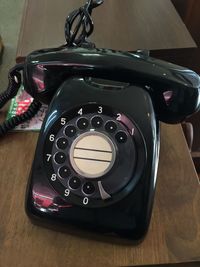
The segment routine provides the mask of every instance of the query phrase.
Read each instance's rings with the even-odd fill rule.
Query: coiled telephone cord
[[[67,44],[65,45],[68,47],[77,47],[75,46],[84,47],[95,47],[95,45],[87,40],[89,36],[93,33],[94,28],[94,24],[91,17],[93,9],[103,4],[104,0],[88,0],[84,6],[74,11],[67,17],[65,25],[65,36]]]
[[[19,64],[10,70],[10,71],[8,75],[9,84],[7,90],[4,92],[0,94],[0,109],[10,100],[17,95],[17,94],[22,83],[21,73],[20,72],[24,70],[23,64]],[[11,130],[12,130],[17,126],[24,122],[33,118],[37,113],[41,107],[41,103],[35,100],[33,100],[27,111],[20,115],[15,116],[6,121],[1,124],[0,125],[0,137],[4,136],[5,134]]]

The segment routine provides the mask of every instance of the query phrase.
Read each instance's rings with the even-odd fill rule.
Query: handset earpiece
[[[191,88],[186,89],[178,88],[173,88],[173,90],[169,89],[164,90],[160,90],[151,94],[154,106],[155,112],[157,116],[158,119],[163,122],[173,124],[180,123],[193,114],[199,111],[200,107],[200,90],[196,88],[197,89]]]

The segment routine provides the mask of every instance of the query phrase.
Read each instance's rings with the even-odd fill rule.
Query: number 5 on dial
[[[63,125],[63,127],[66,123],[66,118],[61,118],[61,125]]]

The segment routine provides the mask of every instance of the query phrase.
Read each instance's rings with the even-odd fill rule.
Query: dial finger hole
[[[92,195],[95,191],[95,186],[92,184],[94,183],[88,182],[84,184],[82,189],[84,194],[88,195]]]
[[[115,137],[118,143],[126,143],[128,138],[126,133],[122,131],[121,131],[117,133]]]
[[[55,154],[54,159],[57,164],[63,164],[66,160],[66,156],[63,152],[59,152]]]
[[[60,168],[58,172],[59,176],[64,179],[68,178],[69,177],[71,173],[70,169],[66,166],[64,166]]]
[[[80,130],[84,130],[88,128],[89,124],[89,121],[85,118],[81,118],[77,121],[77,125]]]
[[[115,122],[113,121],[108,121],[105,126],[105,130],[110,133],[113,133],[117,130],[117,126]]]
[[[79,178],[77,177],[72,177],[69,181],[69,187],[74,190],[76,190],[81,186],[81,182]]]
[[[65,150],[67,148],[68,144],[68,140],[65,138],[59,138],[56,143],[58,148],[58,149]]]
[[[65,135],[69,137],[73,137],[76,133],[77,132],[76,128],[72,125],[66,127],[64,133],[65,131]]]
[[[91,123],[94,128],[98,128],[102,127],[103,123],[103,119],[99,116],[96,116],[92,118]]]

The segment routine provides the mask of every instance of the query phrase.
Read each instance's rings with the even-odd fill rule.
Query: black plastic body
[[[105,89],[96,88],[92,85],[88,85],[82,78],[73,78],[65,82],[60,88],[51,103],[41,131],[31,172],[29,182],[27,193],[26,210],[29,216],[34,220],[44,222],[45,220],[48,224],[57,223],[65,223],[66,229],[71,225],[103,233],[119,235],[137,241],[143,239],[148,229],[150,220],[155,190],[159,152],[159,125],[156,119],[151,99],[148,93],[140,87],[129,86],[121,90],[114,91]],[[140,178],[132,191],[128,195],[117,202],[107,207],[91,208],[81,207],[72,203],[68,202],[52,188],[48,181],[43,162],[43,150],[48,131],[63,112],[71,109],[75,106],[80,106],[86,103],[96,103],[100,105],[107,105],[114,109],[121,110],[131,119],[136,123],[143,136],[146,149],[146,160],[145,167]],[[52,118],[50,122],[47,118]],[[134,180],[134,172],[132,177]]]
[[[65,48],[58,48],[56,49],[51,49],[36,51],[30,54],[26,59],[24,76],[25,88],[33,97],[44,103],[49,104],[57,90],[65,80],[72,76],[93,77],[117,81],[126,82],[144,88],[151,96],[156,114],[159,120],[169,123],[175,123],[180,122],[198,110],[200,102],[200,78],[195,72],[179,66],[139,54],[103,49]]]
[[[25,63],[24,84],[28,93],[41,102],[50,105],[47,115],[42,127],[37,147],[27,190],[26,209],[28,215],[36,221],[45,222],[49,225],[63,223],[67,230],[70,225],[103,233],[114,234],[138,241],[143,239],[148,229],[150,221],[155,190],[159,152],[159,120],[168,123],[179,123],[198,110],[200,106],[200,77],[194,72],[185,68],[152,58],[140,53],[132,53],[103,49],[66,48],[61,46],[60,48],[35,51],[28,56]],[[43,157],[45,143],[47,139],[49,130],[64,112],[70,111],[74,108],[89,104],[104,105],[123,113],[136,124],[143,138],[146,153],[144,167],[133,187],[130,187],[131,182],[122,190],[121,197],[110,205],[101,205],[95,208],[83,207],[72,201],[68,200],[58,193],[49,181],[45,170]],[[104,79],[103,85],[94,79]],[[132,173],[132,182],[135,178],[135,173]]]

